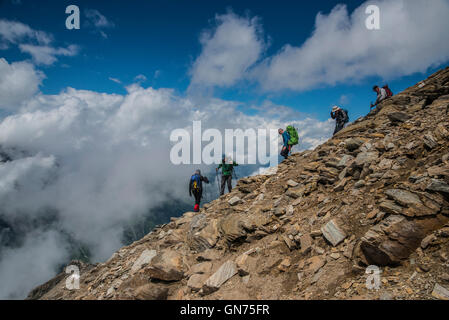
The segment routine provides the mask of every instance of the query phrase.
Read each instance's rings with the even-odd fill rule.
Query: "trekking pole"
[[[218,171],[216,171],[216,176],[218,191],[219,196],[220,194],[220,190],[221,192],[220,187],[220,182],[219,178]]]
[[[236,181],[238,180],[238,178],[235,172],[234,167],[232,170],[232,173]]]
[[[209,201],[208,202],[208,197],[207,190],[205,185],[203,185],[203,186],[204,202],[208,203]]]

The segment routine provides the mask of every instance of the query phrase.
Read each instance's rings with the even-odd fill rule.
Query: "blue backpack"
[[[196,191],[200,191],[201,183],[201,179],[200,175],[196,174],[191,177],[192,186],[192,190]]]

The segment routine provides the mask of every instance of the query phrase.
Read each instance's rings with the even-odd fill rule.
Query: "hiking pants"
[[[283,149],[280,154],[282,156],[286,159],[288,158],[288,155],[290,151],[292,146],[290,145],[289,144],[288,148]]]
[[[200,203],[202,196],[202,192],[200,192],[192,191],[192,193],[195,199],[195,204],[201,205],[200,204]]]
[[[345,122],[341,121],[339,123],[337,120],[336,125],[333,135],[334,135],[340,131],[344,128]]]
[[[221,184],[220,195],[223,195],[224,193],[225,185],[227,181],[228,191],[231,192],[232,188],[232,175],[227,175],[229,176],[222,175],[221,178]]]

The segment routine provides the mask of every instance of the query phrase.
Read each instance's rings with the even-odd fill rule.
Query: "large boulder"
[[[449,219],[441,215],[424,217],[417,219],[411,219],[401,215],[391,215],[386,218],[380,223],[369,229],[361,239],[356,250],[358,256],[362,262],[368,265],[375,265],[379,266],[392,265],[397,265],[403,260],[408,258],[410,254],[416,250],[420,245],[423,238],[446,223]]]
[[[151,278],[159,280],[168,281],[177,281],[181,280],[184,276],[184,271],[185,267],[182,255],[175,251],[171,250],[162,251],[162,252],[152,259],[151,263],[147,269],[146,267],[146,272]]]

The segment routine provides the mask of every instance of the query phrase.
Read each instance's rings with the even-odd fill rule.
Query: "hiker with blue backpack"
[[[196,170],[194,174],[191,177],[189,185],[189,194],[190,196],[194,195],[195,201],[194,212],[198,212],[200,207],[200,203],[202,196],[203,191],[203,187],[202,182],[204,182],[208,184],[209,182],[208,178],[201,175],[201,171],[200,170]]]
[[[337,134],[338,132],[342,130],[347,122],[349,122],[349,118],[348,111],[337,106],[333,106],[331,113],[331,118],[336,120],[336,126],[333,135]]]
[[[287,159],[289,154],[290,153],[293,146],[298,144],[299,140],[299,137],[296,129],[291,125],[288,125],[285,131],[281,128],[278,131],[280,135],[281,135],[283,140],[283,144],[282,149],[280,155],[284,157],[284,159]]]

